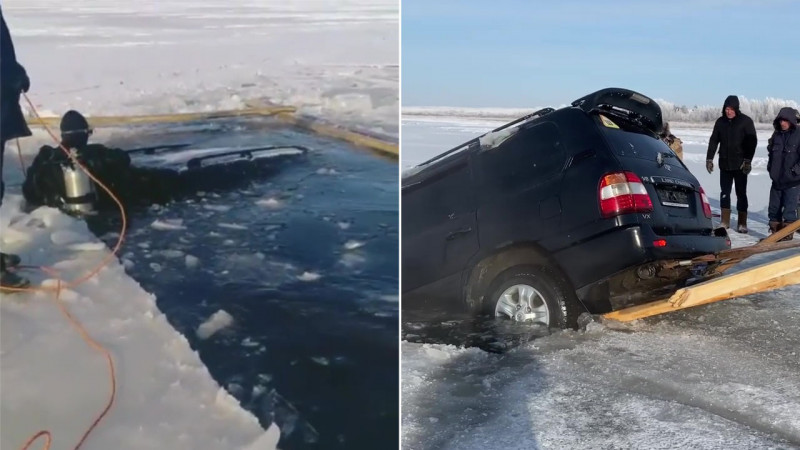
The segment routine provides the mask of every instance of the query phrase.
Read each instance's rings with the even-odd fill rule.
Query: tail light
[[[702,200],[703,212],[706,218],[712,219],[712,213],[710,204],[706,195],[702,187],[700,187],[699,190],[700,195]]]
[[[643,213],[653,211],[653,204],[642,181],[635,173],[625,171],[606,175],[600,180],[599,192],[600,208],[602,217],[608,218],[623,214],[634,213]]]

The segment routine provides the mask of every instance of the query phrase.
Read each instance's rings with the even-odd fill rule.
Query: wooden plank
[[[773,244],[790,235],[800,229],[800,219],[779,231],[770,235],[766,238],[752,246],[758,248],[767,246]],[[724,263],[712,270],[710,274],[720,274],[726,271],[743,260],[749,255],[742,257],[733,259]]]
[[[381,136],[371,135],[363,130],[341,127],[325,121],[320,118],[293,114],[279,114],[278,118],[287,123],[313,132],[320,135],[342,140],[351,144],[368,149],[379,155],[384,156],[396,162],[399,157],[400,151],[398,143],[390,141]],[[278,106],[265,98],[253,98],[245,101],[245,105],[249,107],[263,108]]]
[[[388,141],[323,122],[315,118],[304,117],[300,117],[295,114],[278,114],[278,118],[293,125],[313,132],[320,135],[342,140],[351,144],[369,149],[378,154],[389,157],[395,160],[399,157],[399,144]]]
[[[760,265],[738,273],[681,289],[668,298],[645,304],[627,308],[605,314],[606,318],[625,322],[696,306],[793,285],[800,284],[800,255],[796,255]]]
[[[123,125],[142,124],[175,123],[237,117],[268,116],[283,114],[293,114],[297,109],[293,107],[277,106],[266,106],[232,110],[226,110],[207,112],[181,113],[146,115],[110,116],[96,116],[86,117],[91,127],[118,126]],[[60,125],[61,117],[44,117],[28,119],[28,126],[33,127],[47,126],[51,127]]]
[[[754,245],[762,245],[779,241],[781,239],[790,235],[794,232],[800,230],[800,219],[787,226],[781,230],[768,236],[768,237]]]
[[[783,250],[800,247],[800,239],[790,241],[776,242],[759,245],[753,245],[745,247],[734,248],[721,251],[715,254],[705,255],[691,259],[694,262],[710,262],[728,259],[728,258],[741,260],[753,255],[769,252]]]

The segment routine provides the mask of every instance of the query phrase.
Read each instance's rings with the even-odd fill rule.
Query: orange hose
[[[48,450],[52,442],[52,437],[50,433],[45,430],[40,431],[29,439],[22,448],[22,450],[28,449],[30,445],[34,442],[41,436],[45,436],[46,440],[44,450]]]
[[[21,148],[18,137],[16,140],[16,145],[17,147],[19,160],[22,172],[23,172],[23,179],[26,175],[27,170],[22,156]]]
[[[114,259],[122,245],[127,228],[127,219],[124,207],[121,202],[108,187],[99,180],[65,148],[54,134],[47,126],[28,97],[23,93],[24,97],[39,120],[50,135],[59,146],[72,160],[79,167],[96,183],[109,194],[118,206],[121,214],[122,221],[120,235],[111,253],[94,269],[87,274],[64,285],[59,273],[46,267],[41,267],[41,270],[57,278],[57,284],[55,288],[38,287],[34,288],[5,288],[6,291],[29,292],[54,292],[56,303],[62,313],[76,329],[84,341],[91,347],[105,356],[108,366],[111,389],[109,399],[104,409],[95,419],[74,448],[76,450],[82,446],[88,437],[113,406],[116,396],[116,378],[114,362],[110,352],[90,336],[86,329],[75,319],[61,299],[62,290],[77,286],[88,280],[98,273]],[[44,450],[49,450],[52,440],[52,434],[46,430],[41,430],[31,437],[20,450],[27,450],[38,438],[45,436]],[[17,139],[17,144],[20,161],[24,171],[21,149]]]

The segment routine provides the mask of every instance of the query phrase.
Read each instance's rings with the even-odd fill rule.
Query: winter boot
[[[20,276],[15,273],[6,270],[6,258],[0,258],[0,292],[5,293],[17,292],[17,290],[26,288],[31,283],[25,278]]]
[[[794,233],[792,233],[785,237],[786,238],[781,239],[781,241],[789,241],[793,239],[793,237]],[[781,224],[780,229],[782,229],[790,225],[792,223],[787,223],[785,222]]]
[[[739,211],[738,214],[738,220],[737,229],[736,231],[740,233],[746,234],[748,233],[747,222],[747,215],[748,215],[747,211]]]
[[[781,222],[773,221],[769,221],[769,228],[770,234],[773,234],[777,232],[781,227]]]
[[[731,211],[728,207],[728,209],[723,208],[722,210],[721,208],[721,222],[720,226],[726,228],[730,228],[730,223]]]
[[[11,268],[17,267],[21,262],[21,258],[17,255],[13,254],[9,254],[0,252],[0,260],[2,260],[0,267]]]

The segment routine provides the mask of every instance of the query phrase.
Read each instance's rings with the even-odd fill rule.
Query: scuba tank
[[[95,213],[95,203],[97,198],[94,183],[83,170],[73,165],[71,161],[65,161],[61,166],[64,182],[65,192],[63,208],[69,213],[83,215],[89,215]]]

